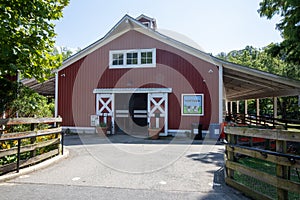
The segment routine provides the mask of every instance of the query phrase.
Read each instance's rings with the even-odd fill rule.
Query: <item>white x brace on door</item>
[[[166,93],[148,93],[148,121],[149,127],[161,128],[164,127],[163,137],[168,135],[168,94]]]
[[[114,118],[113,112],[114,108],[114,94],[97,94],[96,99],[96,115],[101,116],[103,116],[104,122],[107,123],[107,117],[111,117],[112,118],[111,123],[112,121],[112,126],[113,128]]]

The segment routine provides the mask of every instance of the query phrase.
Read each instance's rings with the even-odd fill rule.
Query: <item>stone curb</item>
[[[60,160],[65,159],[69,156],[69,151],[68,149],[64,147],[64,153],[63,155],[59,155],[52,158],[44,161],[40,163],[33,166],[27,167],[19,170],[19,173],[13,172],[11,172],[7,174],[0,176],[0,183],[5,182],[12,179],[16,178],[20,176],[34,172],[38,170],[44,169],[45,168],[49,166],[59,162]]]

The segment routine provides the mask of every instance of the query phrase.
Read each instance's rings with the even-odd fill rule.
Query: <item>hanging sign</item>
[[[190,115],[203,116],[204,114],[204,101],[203,94],[182,94],[182,115]]]

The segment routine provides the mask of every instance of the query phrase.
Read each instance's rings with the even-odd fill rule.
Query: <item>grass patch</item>
[[[238,172],[234,172],[234,179],[238,182],[250,188],[255,191],[259,192],[268,196],[274,199],[277,199],[277,188],[269,184],[263,182],[254,178]],[[276,164],[258,159],[255,158],[246,157],[238,159],[238,163],[242,164],[243,165],[263,172],[276,176]],[[300,169],[291,168],[290,171],[290,180],[300,183],[300,176],[299,178]],[[300,194],[298,193],[289,192],[289,200],[299,200],[300,198]]]
[[[277,194],[276,191],[276,187],[273,186],[269,184],[263,182],[247,175],[237,172],[235,173],[234,174],[234,179],[238,182],[243,184],[255,191],[259,192],[268,196],[274,199],[276,199]],[[240,158],[237,162],[243,165],[272,175],[276,174],[276,167],[274,163],[269,162],[254,158],[244,157],[246,158]]]

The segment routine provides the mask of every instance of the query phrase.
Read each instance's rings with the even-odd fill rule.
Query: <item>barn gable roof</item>
[[[58,72],[98,49],[129,31],[134,30],[144,34],[155,39],[178,49],[222,68],[222,76],[220,77],[223,83],[225,90],[224,97],[228,100],[238,100],[270,97],[300,95],[300,82],[269,73],[244,66],[224,61],[209,54],[204,52],[201,48],[194,45],[187,40],[181,40],[175,37],[177,35],[162,33],[157,28],[146,26],[141,21],[141,19],[148,19],[153,21],[155,19],[142,15],[135,19],[128,15],[125,15],[105,36],[75,54],[64,61],[62,65],[57,71]],[[51,90],[54,93],[53,83],[52,85]],[[44,87],[48,82],[42,85]]]
[[[146,18],[153,19],[146,16],[142,15],[135,19],[130,16],[126,14],[104,37],[98,40],[80,51],[72,56],[65,60],[62,65],[57,71],[59,71],[65,68],[96,50],[115,39],[129,31],[134,30],[142,33],[160,41],[174,47],[193,55],[202,59],[206,61],[215,64],[210,54],[204,52],[199,48],[192,44],[188,44],[184,41],[182,42],[179,38],[174,39],[173,37],[168,36],[165,34],[161,33],[154,29],[146,26],[141,22],[137,19]]]

